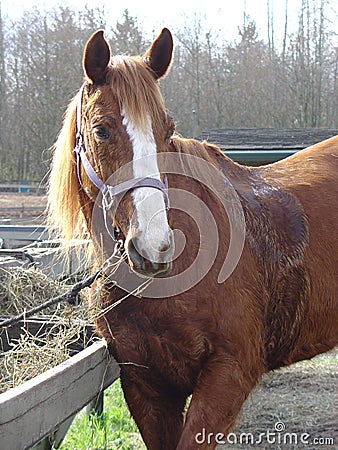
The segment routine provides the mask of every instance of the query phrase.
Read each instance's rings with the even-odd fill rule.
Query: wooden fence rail
[[[40,192],[45,193],[47,189],[47,185],[43,184],[32,183],[0,183],[0,191],[7,191],[9,190],[13,192],[22,193],[33,193],[37,194],[42,193]]]
[[[21,206],[11,207],[0,207],[0,214],[3,212],[19,212],[23,213],[27,211],[43,211],[47,208],[44,206],[25,206],[23,203]]]
[[[109,354],[105,340],[99,340],[61,364],[26,382],[0,395],[0,449],[26,450],[31,448],[44,449],[58,448],[75,416],[82,408],[91,403],[95,403],[105,389],[111,385],[119,376],[119,366]]]

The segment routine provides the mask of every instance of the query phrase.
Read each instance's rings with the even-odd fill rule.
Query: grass
[[[251,433],[255,436],[267,430],[273,430],[276,423],[282,421],[286,428],[286,433],[308,433],[312,437],[335,437],[337,431],[335,418],[336,402],[336,385],[338,370],[338,354],[337,349],[308,361],[303,361],[293,365],[265,375],[258,387],[254,390],[245,404],[242,412],[233,431],[238,436],[242,433]],[[136,426],[127,408],[119,381],[117,381],[105,392],[104,409],[104,414],[102,418],[90,418],[84,413],[77,416],[69,432],[65,441],[59,449],[64,450],[146,450]],[[282,450],[311,449],[315,447],[283,445]],[[229,450],[246,450],[250,447],[238,443],[235,447],[227,446]],[[278,447],[265,442],[263,448],[272,450]],[[334,447],[323,445],[321,449],[330,449]]]
[[[105,391],[104,402],[104,412],[102,417],[89,416],[84,412],[80,413],[75,419],[67,435],[65,440],[60,447],[60,450],[145,450],[146,448],[139,433],[136,425],[127,408],[119,379],[110,388]]]

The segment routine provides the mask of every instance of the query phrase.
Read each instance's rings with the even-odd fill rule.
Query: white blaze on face
[[[168,224],[164,196],[160,190],[149,187],[142,187],[134,189],[131,193],[135,208],[135,218],[137,222],[139,248],[137,249],[142,256],[154,262],[160,262],[161,256],[159,253],[163,247],[169,243],[170,235],[171,231]],[[161,180],[157,160],[157,150],[152,128],[151,120],[148,115],[146,128],[144,129],[134,123],[123,109],[122,114],[123,118],[122,122],[128,134],[132,144],[133,152],[133,174],[134,178],[145,177],[150,177]],[[134,236],[128,235],[127,242],[130,238]]]

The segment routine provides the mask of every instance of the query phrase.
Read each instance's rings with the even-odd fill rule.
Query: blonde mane
[[[76,136],[76,106],[78,97],[78,93],[69,105],[65,115],[63,125],[53,149],[53,162],[49,180],[48,197],[48,224],[50,229],[59,232],[65,246],[73,239],[78,238],[83,238],[86,231],[85,222],[85,218],[82,212],[79,197],[79,185],[77,176],[76,159],[73,151],[75,146]]]
[[[120,109],[124,109],[136,124],[145,127],[147,123],[147,116],[151,117],[153,123],[163,120],[163,111],[165,111],[165,106],[163,98],[159,88],[159,84],[155,80],[152,72],[141,57],[132,57],[119,55],[112,58],[107,77],[107,82],[111,87],[118,100]]]

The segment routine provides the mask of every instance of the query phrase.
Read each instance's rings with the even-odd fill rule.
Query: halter
[[[115,226],[111,233],[110,228],[108,225],[107,214],[112,207],[117,197],[122,196],[134,189],[142,187],[150,187],[159,190],[163,193],[166,209],[169,210],[170,206],[168,194],[168,187],[167,178],[165,178],[164,183],[157,179],[150,177],[139,177],[126,181],[114,186],[104,183],[94,170],[86,155],[86,148],[84,142],[83,135],[81,131],[82,119],[82,107],[83,93],[85,86],[84,82],[79,92],[79,98],[76,111],[76,145],[74,149],[77,160],[77,174],[80,185],[84,189],[81,177],[81,162],[89,180],[102,192],[102,205],[105,224],[106,229],[113,240],[118,241],[119,228]]]

